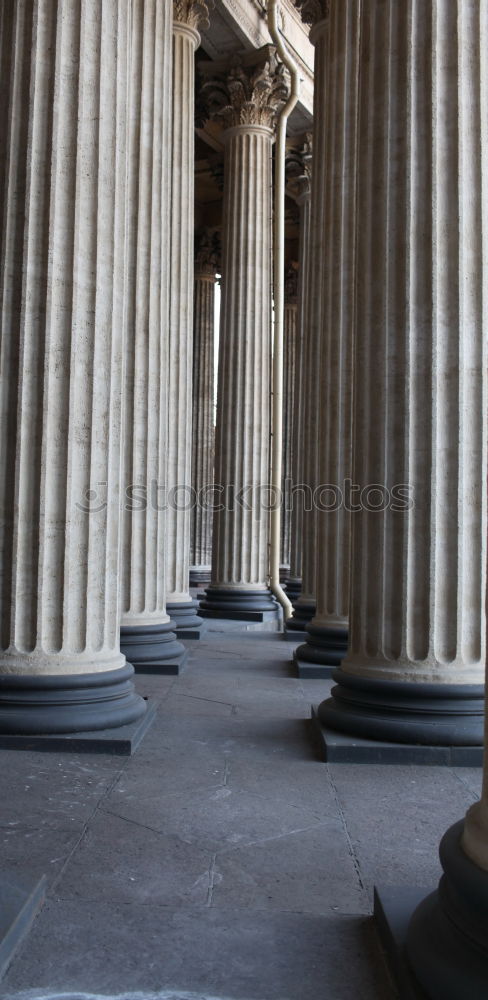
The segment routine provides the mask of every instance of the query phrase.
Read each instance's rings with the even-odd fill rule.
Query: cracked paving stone
[[[160,798],[153,797],[144,799],[144,819],[148,826],[167,835],[174,835],[210,850],[216,850],[226,845],[248,844],[274,838],[298,830],[305,829],[319,823],[313,812],[291,806],[288,802],[269,802],[263,797],[246,791],[234,790],[227,786],[212,789],[194,790],[190,796],[187,792],[173,792]],[[113,807],[117,815],[127,819],[138,820],[141,812],[141,803],[136,799],[129,801],[121,797]]]
[[[330,765],[331,776],[336,789],[354,850],[371,893],[373,883],[401,885],[425,885],[428,889],[436,885],[441,873],[438,850],[440,840],[447,828],[464,816],[473,799],[472,791],[460,782],[451,769],[444,767],[431,767],[388,765],[372,765],[367,767],[367,780],[358,781],[358,767],[353,765],[335,765]]]
[[[208,872],[212,858],[211,854],[173,835],[163,835],[150,829],[142,822],[129,822],[104,810],[99,813],[89,826],[69,867],[56,887],[56,895],[62,899],[110,900],[115,903],[142,903],[179,905],[184,901],[204,904],[207,898]]]
[[[333,911],[340,913],[368,913],[369,902],[355,876],[354,863],[342,836],[342,827],[339,821],[297,833],[291,833],[275,839],[218,853],[216,859],[212,905],[239,905],[246,907],[328,915]]]

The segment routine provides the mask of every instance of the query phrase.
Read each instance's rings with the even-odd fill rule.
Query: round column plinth
[[[348,629],[344,627],[328,627],[310,622],[305,629],[309,636],[306,642],[299,646],[296,651],[297,658],[308,662],[332,666],[339,666],[346,654],[348,643]]]
[[[197,614],[198,608],[198,602],[193,600],[182,602],[167,602],[166,606],[166,610],[171,619],[171,627],[179,629],[197,629],[201,627],[203,623],[202,618]]]
[[[164,663],[174,662],[183,657],[185,653],[185,647],[177,639],[171,621],[164,624],[132,626],[121,626],[120,633],[120,647],[127,659],[135,668],[154,667],[160,666],[164,667]]]
[[[406,945],[408,959],[417,979],[430,1000],[483,1000],[487,997],[488,971],[488,872],[482,870],[467,857],[460,844],[465,821],[460,821],[448,829],[441,841],[439,852],[444,873],[440,881],[438,890],[427,897],[415,910],[409,924]]]
[[[316,601],[302,600],[300,597],[293,605],[294,609],[292,617],[286,621],[287,628],[299,631],[304,631],[309,623],[314,617],[316,613]]]
[[[190,568],[189,578],[190,586],[198,586],[204,583],[206,584],[210,582],[211,578],[211,566],[195,566]]]
[[[293,606],[300,596],[302,587],[302,582],[301,578],[287,577],[285,581],[284,588],[289,598]]]
[[[483,685],[471,685],[422,683],[372,679],[349,674],[339,668],[332,673],[337,685],[332,688],[331,697],[319,705],[318,714],[321,722],[327,727],[362,738],[399,743],[442,746],[483,746],[484,690]]]
[[[105,672],[67,675],[0,675],[0,732],[5,734],[32,735],[84,732],[107,729],[130,724],[142,716],[146,710],[146,703],[135,691],[132,681],[134,669],[130,663],[121,668]]]
[[[200,602],[200,607],[204,611],[231,613],[275,612],[279,605],[269,590],[258,589],[254,590],[248,589],[229,589],[210,586],[205,592],[205,599]]]

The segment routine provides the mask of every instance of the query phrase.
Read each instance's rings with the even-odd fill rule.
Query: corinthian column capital
[[[196,243],[195,258],[195,274],[201,277],[209,277],[214,278],[219,269],[220,257],[220,238],[217,229],[206,227],[201,233]]]
[[[205,28],[209,28],[209,10],[213,5],[213,0],[173,0],[173,10],[174,22],[184,24],[194,29]]]
[[[265,46],[257,52],[234,56],[231,61],[206,63],[201,64],[201,70],[204,80],[202,88],[202,95],[206,102],[206,109],[209,117],[222,123],[225,129],[241,126],[265,126],[273,130],[277,115],[288,94],[288,84],[287,75],[284,65],[278,61],[275,49],[271,46]]]
[[[304,23],[314,26],[328,17],[329,11],[329,5],[328,0],[294,0],[294,4],[300,13]]]
[[[285,162],[285,166],[288,189],[293,198],[299,202],[304,198],[310,196],[311,186],[312,158],[312,133],[306,132],[302,138],[299,144],[290,148],[287,154]]]

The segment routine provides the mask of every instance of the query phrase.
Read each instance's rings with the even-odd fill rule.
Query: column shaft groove
[[[129,681],[132,671],[119,649],[119,559],[121,416],[126,233],[126,199],[127,82],[129,61],[127,4],[117,0],[97,4],[7,1],[2,11],[0,83],[5,108],[0,139],[3,151],[0,357],[0,563],[2,570],[0,597],[0,729],[5,732],[65,732],[103,728],[133,721],[146,710]]]

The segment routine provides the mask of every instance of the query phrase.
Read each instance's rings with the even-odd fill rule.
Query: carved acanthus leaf
[[[200,27],[204,29],[208,29],[210,25],[209,12],[214,5],[214,0],[173,0],[174,21],[187,25],[196,29]]]
[[[225,129],[240,125],[263,125],[273,128],[279,109],[287,98],[289,90],[288,75],[283,64],[278,61],[275,50],[270,46],[266,46],[265,51],[261,50],[253,62],[248,57],[234,56],[229,64],[224,68],[216,68],[214,73],[210,75],[212,68],[207,68],[201,90],[201,94],[205,99],[209,117],[222,122]]]

